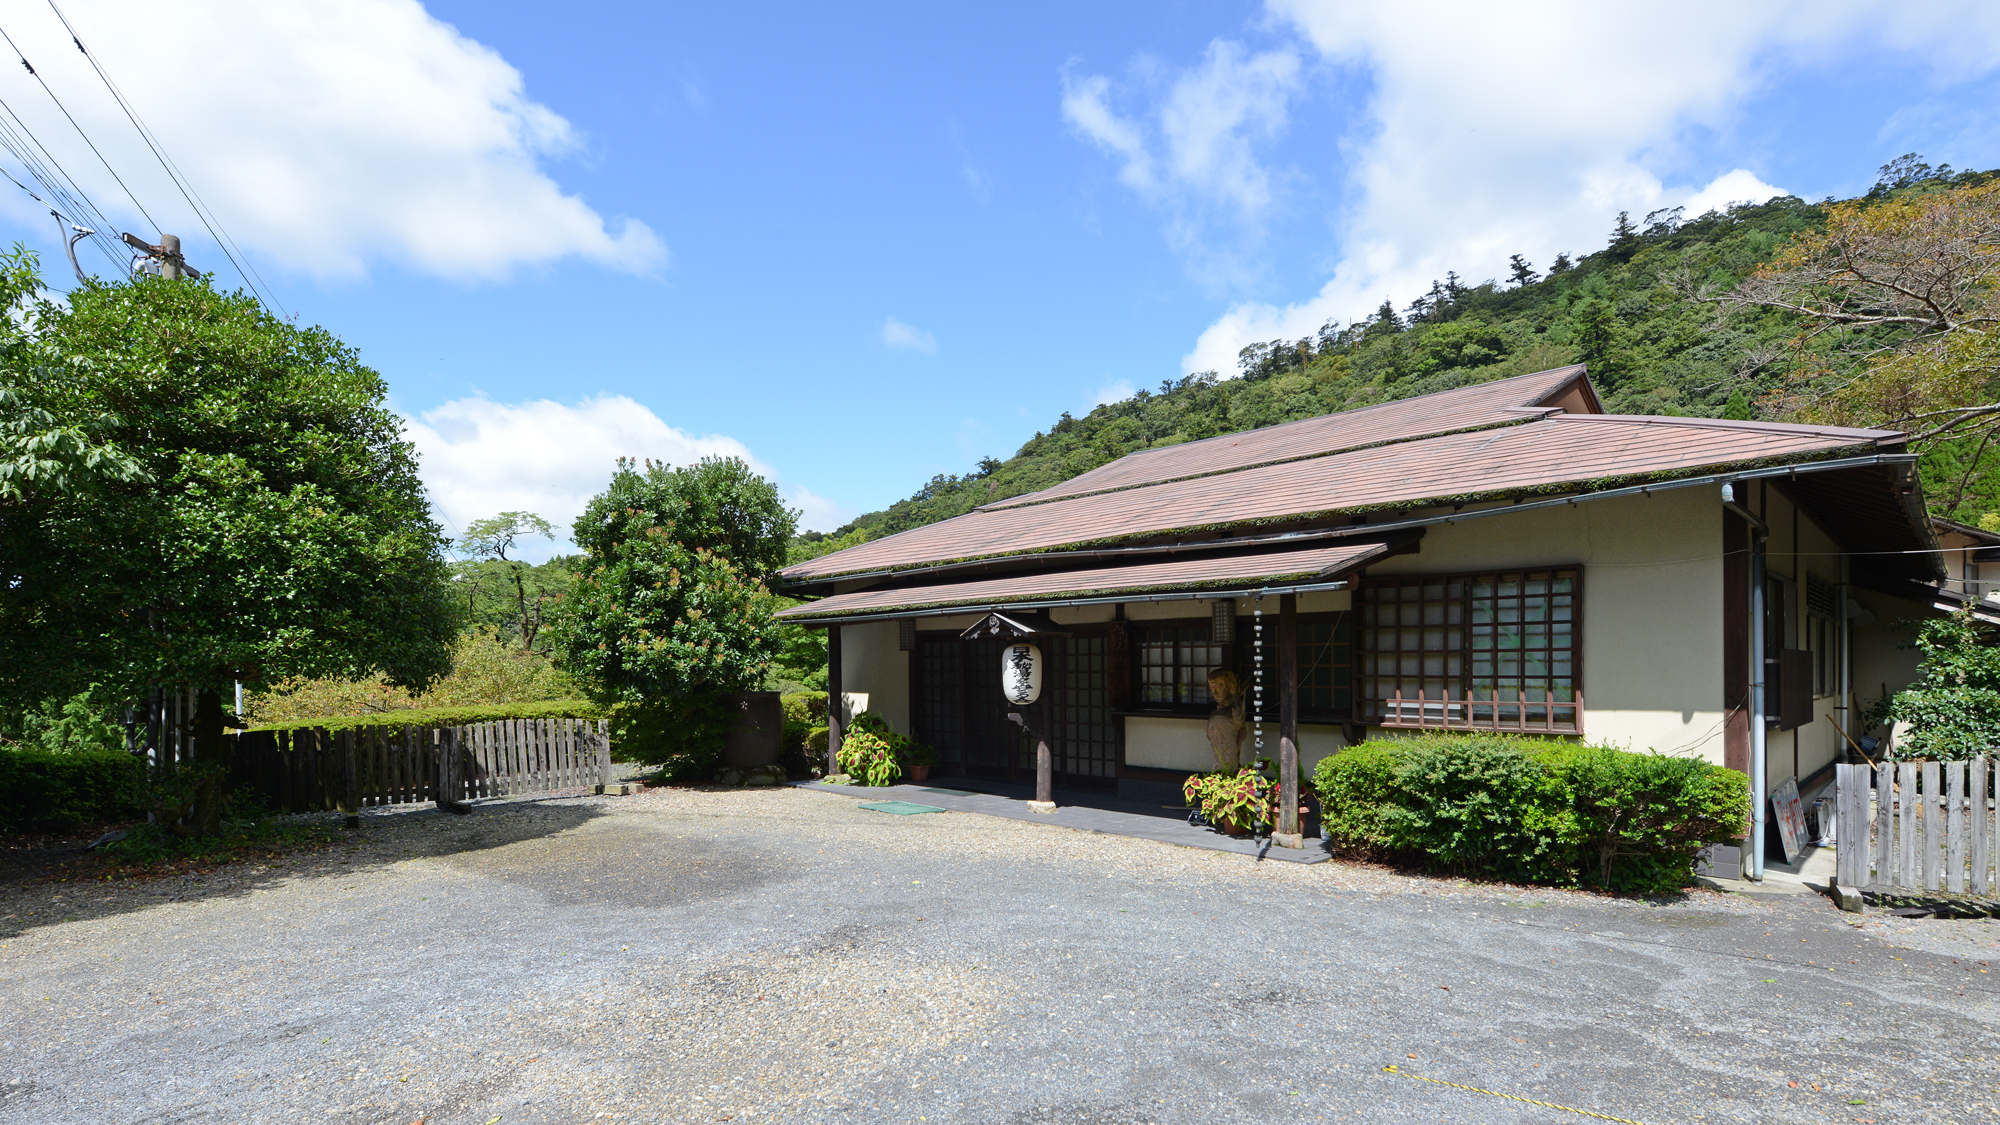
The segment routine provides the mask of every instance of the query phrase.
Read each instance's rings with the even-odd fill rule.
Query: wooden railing
[[[1404,697],[1399,688],[1390,698],[1381,701],[1381,714],[1373,724],[1392,729],[1419,729],[1582,735],[1584,699],[1581,691],[1574,691],[1570,699],[1557,699],[1552,691],[1544,690],[1542,700],[1531,699],[1526,691],[1517,691],[1511,700],[1492,690],[1483,698],[1470,689],[1463,697],[1454,700],[1448,688],[1437,699]]]
[[[1878,768],[1863,764],[1837,764],[1835,817],[1836,882],[1852,888],[1877,887],[1987,895],[1999,888],[1990,869],[2000,856],[1990,784],[1995,775],[1993,761],[1982,757],[1968,761],[1888,763]]]
[[[611,783],[608,729],[604,720],[557,719],[519,719],[444,728],[368,728],[331,732],[321,729],[246,732],[237,736],[231,763],[232,784],[256,789],[275,810],[286,812],[343,810],[353,817],[361,808],[433,801],[445,806],[479,798],[587,787]]]

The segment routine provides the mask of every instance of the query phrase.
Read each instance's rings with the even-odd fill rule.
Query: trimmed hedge
[[[1510,736],[1440,734],[1367,742],[1321,761],[1315,773],[1327,834],[1336,845],[1415,864],[1466,874],[1558,885],[1591,885],[1622,891],[1665,893],[1691,884],[1696,854],[1706,845],[1740,839],[1747,825],[1748,777],[1699,760]]]
[[[0,749],[0,833],[65,832],[92,825],[134,820],[145,815],[146,768],[143,759],[121,751],[58,753],[37,749]]]
[[[583,700],[558,701],[385,711],[358,716],[343,716],[257,725],[253,730],[291,730],[319,728],[334,731],[377,728],[398,729],[404,726],[432,728],[520,718],[573,718],[600,719],[612,717],[613,708]]]

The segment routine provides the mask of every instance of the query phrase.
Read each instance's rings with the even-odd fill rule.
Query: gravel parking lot
[[[1296,866],[969,814],[881,815],[833,794],[779,788],[489,804],[467,818],[419,810],[369,817],[357,841],[276,864],[143,884],[11,883],[0,887],[0,1122],[506,1123],[614,1121],[1103,1123],[1230,1121],[1585,1121],[1552,1103],[1639,1122],[1982,1122],[1998,1116],[1994,924],[1872,918],[1858,926],[1815,896],[1764,901],[1704,892],[1667,904],[1410,877],[1344,862]]]

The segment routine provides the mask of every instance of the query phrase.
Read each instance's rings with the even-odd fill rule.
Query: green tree
[[[548,627],[558,666],[581,680],[599,701],[683,705],[692,697],[759,687],[779,647],[780,633],[763,579],[783,565],[798,514],[785,506],[774,486],[736,458],[710,458],[684,468],[622,460],[610,485],[575,521],[573,539],[586,550],[587,562],[572,592],[557,608]]]
[[[1923,622],[1914,644],[1923,654],[1916,681],[1889,700],[1885,717],[1905,725],[1891,751],[1897,758],[1965,759],[1989,753],[2000,725],[2000,647],[1980,643],[1980,632],[1969,607],[1949,617]]]
[[[1747,394],[1741,387],[1732,390],[1721,415],[1724,419],[1735,420],[1755,420],[1756,413]]]
[[[1510,279],[1516,287],[1534,284],[1540,280],[1540,276],[1528,261],[1520,254],[1510,255]]]
[[[477,562],[493,562],[513,587],[516,607],[514,622],[523,649],[531,649],[545,619],[545,610],[550,598],[561,594],[538,581],[531,608],[528,579],[535,569],[520,559],[510,559],[506,553],[522,538],[552,538],[555,530],[546,520],[531,512],[511,511],[469,522],[458,548],[476,562],[474,567],[461,572],[461,583],[484,576],[476,566]],[[469,602],[468,615],[476,612],[476,604]]]
[[[439,529],[433,522],[398,417],[384,406],[384,380],[328,332],[278,321],[245,294],[219,294],[204,281],[151,279],[79,286],[63,305],[37,298],[33,261],[17,250],[6,266],[14,315],[0,321],[0,374],[19,406],[116,448],[131,466],[107,459],[88,487],[45,488],[41,476],[0,512],[0,703],[26,707],[98,686],[105,697],[132,700],[154,685],[195,690],[193,736],[200,780],[168,826],[186,832],[212,832],[219,822],[226,719],[221,700],[235,680],[254,690],[290,677],[382,675],[418,687],[447,671],[455,628]]]

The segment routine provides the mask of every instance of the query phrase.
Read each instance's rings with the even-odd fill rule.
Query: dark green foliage
[[[2000,738],[2000,647],[1980,643],[1980,629],[1968,610],[1922,623],[1913,643],[1923,654],[1916,681],[1889,700],[1886,718],[1904,724],[1889,751],[1893,757],[1962,760],[1992,753]]]
[[[1336,845],[1459,873],[1559,885],[1592,885],[1622,891],[1664,894],[1691,883],[1695,855],[1704,845],[1741,838],[1747,810],[1747,779],[1739,773],[1696,760],[1507,736],[1434,735],[1372,741],[1323,760],[1315,771],[1324,825]]]
[[[116,704],[106,700],[99,684],[67,698],[49,698],[9,715],[0,716],[0,745],[13,745],[59,753],[75,753],[99,751],[123,751],[124,735],[121,727],[115,722]]]
[[[641,465],[624,458],[608,489],[595,498],[574,524],[572,539],[595,563],[613,557],[638,528],[658,526],[671,529],[673,539],[690,551],[709,551],[725,558],[750,577],[763,578],[786,565],[786,546],[795,529],[797,513],[785,506],[775,487],[738,458],[708,457],[693,465],[679,468],[647,461]]]
[[[1748,777],[1696,759],[1626,752],[1600,747],[1561,744],[1534,755],[1568,802],[1562,843],[1569,852],[1568,863],[1585,882],[1620,890],[1669,891],[1688,884],[1693,855],[1706,845],[1741,836],[1748,805]]]
[[[661,777],[685,780],[706,780],[720,761],[732,717],[717,694],[697,693],[679,697],[621,704],[611,710],[611,738],[622,759],[659,767]]]
[[[1531,875],[1547,871],[1562,827],[1557,821],[1563,804],[1549,774],[1530,755],[1530,750],[1508,739],[1466,738],[1415,739],[1400,748],[1394,774],[1394,791],[1399,798],[1380,808],[1384,836],[1452,871]]]
[[[607,491],[593,500],[575,523],[573,537],[588,553],[586,567],[546,627],[557,666],[586,684],[593,697],[603,702],[661,703],[684,708],[692,696],[761,688],[780,641],[779,625],[769,616],[776,607],[761,578],[783,564],[797,514],[785,507],[774,486],[736,459],[709,459],[682,469],[648,463],[643,473],[623,459]]]
[[[180,861],[210,864],[242,858],[243,853],[261,853],[267,856],[282,849],[330,845],[343,839],[339,828],[325,820],[302,820],[275,816],[258,794],[248,788],[231,791],[223,807],[218,831],[208,836],[179,836],[154,824],[135,825],[124,839],[104,845],[102,853],[114,872],[131,873],[120,869],[170,867]]]
[[[1350,325],[1331,323],[1311,338],[1265,342],[1243,349],[1237,378],[1224,380],[1212,372],[1184,376],[1076,418],[1066,415],[1003,462],[986,459],[972,474],[936,476],[913,496],[828,534],[811,533],[793,541],[793,562],[957,515],[994,500],[1046,488],[1135,451],[1276,424],[1587,360],[1609,411],[1723,417],[1734,400],[1736,416],[1753,416],[1757,401],[1784,386],[1789,368],[1775,359],[1798,326],[1785,316],[1738,317],[1718,327],[1712,307],[1684,296],[1689,287],[1727,288],[1770,259],[1792,234],[1823,226],[1824,208],[1784,196],[1761,204],[1686,219],[1672,211],[1650,215],[1643,230],[1622,214],[1607,249],[1573,259],[1566,253],[1542,280],[1468,285],[1453,274],[1401,312],[1387,302],[1371,316]]]
[[[823,690],[785,694],[781,698],[784,754],[788,769],[809,773],[816,767],[824,767],[827,742],[827,695]]]
[[[235,680],[257,689],[292,676],[358,678],[375,672],[416,687],[448,671],[455,624],[438,530],[382,379],[330,333],[272,318],[249,296],[218,294],[203,281],[143,280],[79,286],[64,304],[32,300],[0,329],[0,379],[30,405],[68,424],[98,428],[138,464],[142,478],[98,480],[87,489],[38,488],[0,510],[0,695],[28,705],[100,682],[109,694],[130,699],[156,683],[225,692]],[[16,256],[8,276],[17,287],[33,280],[32,263]],[[220,735],[220,710],[208,708],[215,724],[203,737]]]
[[[145,762],[122,751],[50,752],[39,748],[0,748],[0,833],[67,832],[90,826],[129,821],[144,815],[146,804]]]

